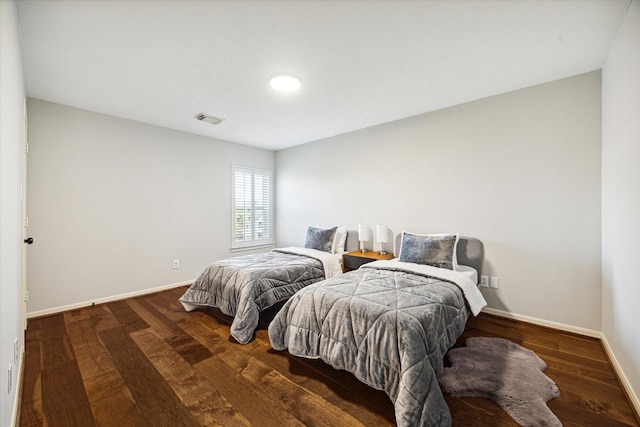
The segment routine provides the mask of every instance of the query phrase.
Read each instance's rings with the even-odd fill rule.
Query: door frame
[[[27,256],[28,246],[24,241],[28,236],[28,222],[27,199],[27,175],[28,153],[28,129],[27,106],[27,99],[25,96],[23,103],[23,116],[24,116],[22,137],[22,177],[21,190],[22,212],[22,273],[22,286],[21,290],[22,308],[22,316],[21,318],[24,330],[27,330],[27,311],[28,293],[27,270]]]

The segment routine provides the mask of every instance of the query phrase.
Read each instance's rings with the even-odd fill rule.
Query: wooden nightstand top
[[[394,255],[391,253],[381,255],[376,252],[372,251],[363,252],[359,251],[354,251],[343,254],[343,271],[345,272],[358,269],[362,265],[371,262],[379,260],[386,260],[394,258]]]
[[[383,254],[381,255],[376,252],[372,251],[362,252],[359,250],[346,253],[342,256],[351,256],[371,259],[378,260],[388,260],[394,258],[394,255],[391,253]]]

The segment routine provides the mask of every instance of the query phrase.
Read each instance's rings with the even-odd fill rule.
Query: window
[[[232,249],[251,246],[268,245],[273,243],[272,222],[272,175],[271,171],[232,166],[232,173]]]

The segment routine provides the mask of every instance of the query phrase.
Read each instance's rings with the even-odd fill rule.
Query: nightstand
[[[394,258],[394,255],[391,253],[381,255],[376,252],[371,251],[365,252],[358,251],[349,252],[343,255],[343,271],[345,272],[358,269],[361,265],[378,260],[388,260]]]

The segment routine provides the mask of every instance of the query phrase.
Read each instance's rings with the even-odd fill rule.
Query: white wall
[[[20,197],[20,188],[22,181],[22,152],[24,121],[24,98],[25,94],[22,64],[18,33],[17,7],[14,2],[0,1],[0,189],[0,386],[0,426],[11,426],[18,396],[16,392],[19,368],[24,340],[22,326],[22,304],[21,300],[22,278],[22,203]],[[11,392],[7,392],[9,363],[14,366],[11,381],[13,385]],[[14,359],[14,341],[17,337],[19,346],[19,360]]]
[[[232,163],[273,170],[275,156],[273,152],[179,132],[32,99],[28,103],[30,148],[28,171],[30,232],[36,242],[30,247],[28,261],[29,295],[28,311],[32,314],[47,310],[167,285],[193,279],[213,260],[230,256],[231,229],[230,178]],[[172,259],[179,259],[181,269],[172,269]]]
[[[640,3],[636,0],[631,3],[630,8],[611,48],[603,68],[602,97],[603,124],[602,129],[602,292],[603,332],[618,362],[635,392],[636,396],[640,394],[640,313],[638,306],[640,300],[640,120]],[[636,408],[640,412],[639,402],[635,400]]]
[[[341,223],[355,230],[358,223],[386,224],[397,234],[403,229],[419,232],[457,232],[482,239],[486,250],[485,274],[500,277],[500,288],[483,290],[490,307],[522,315],[595,331],[601,329],[600,138],[601,72],[582,75],[366,129],[277,152],[276,202],[277,246],[302,244],[307,224],[326,226]]]

